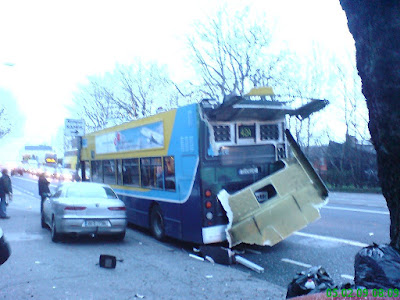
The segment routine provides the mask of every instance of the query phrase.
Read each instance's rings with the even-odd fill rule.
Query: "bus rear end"
[[[200,161],[201,193],[203,204],[203,242],[207,244],[223,241],[227,239],[231,242],[233,232],[227,232],[232,226],[232,218],[228,218],[229,214],[241,217],[252,218],[265,203],[272,198],[280,200],[279,192],[269,183],[252,190],[252,194],[257,201],[234,207],[234,212],[229,205],[229,201],[225,201],[224,208],[217,197],[223,190],[227,196],[239,193],[246,194],[246,189],[258,182],[262,182],[271,175],[287,167],[286,160],[289,152],[285,128],[286,115],[295,111],[289,109],[279,102],[262,100],[255,101],[247,97],[233,97],[217,107],[213,107],[203,103],[203,119],[200,135]],[[255,239],[242,242],[261,244],[260,240]],[[241,202],[245,203],[246,196],[241,195]],[[234,244],[239,244],[243,240],[237,239]],[[326,197],[320,196],[322,203]]]

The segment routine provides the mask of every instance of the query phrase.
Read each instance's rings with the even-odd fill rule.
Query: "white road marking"
[[[34,193],[26,190],[19,187],[15,188],[14,186],[14,195],[22,195],[27,194],[33,197],[35,197]]]
[[[7,233],[5,237],[7,241],[12,242],[19,242],[37,240],[41,240],[43,239],[43,235],[37,234],[28,234],[25,232],[21,232],[19,233]]]
[[[334,242],[341,243],[349,245],[363,248],[368,246],[368,244],[363,243],[356,241],[349,240],[332,237],[306,233],[302,232],[296,232],[292,234],[296,235],[316,239]]]
[[[345,274],[342,274],[341,277],[345,279],[354,280],[354,276],[349,275]]]
[[[297,261],[286,258],[282,258],[281,261],[292,264],[307,268],[309,268],[313,266],[311,265]]]
[[[352,208],[340,207],[324,206],[323,208],[331,209],[336,210],[352,211],[356,212],[371,213],[378,214],[389,215],[389,212],[373,210],[359,209]]]
[[[31,182],[35,182],[36,181],[37,183],[37,180],[30,179],[22,177],[14,177],[11,179],[17,179]]]

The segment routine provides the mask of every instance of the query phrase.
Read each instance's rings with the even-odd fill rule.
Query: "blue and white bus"
[[[81,152],[82,178],[89,172],[91,181],[109,184],[126,204],[128,222],[149,229],[157,239],[162,239],[166,236],[185,241],[202,244],[221,242],[227,239],[226,229],[229,222],[226,211],[216,196],[222,189],[232,195],[283,168],[282,160],[288,156],[288,145],[285,133],[287,115],[299,115],[306,116],[326,105],[326,101],[316,100],[295,110],[278,101],[266,100],[265,88],[261,97],[258,92],[244,96],[235,96],[228,99],[221,104],[208,100],[174,109],[151,116],[88,134],[83,137],[83,147]],[[266,201],[271,195],[270,191],[261,189],[254,193],[260,203]],[[273,96],[272,89],[267,89],[267,96]]]

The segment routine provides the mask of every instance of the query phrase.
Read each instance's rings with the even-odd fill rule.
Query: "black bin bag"
[[[325,269],[319,266],[315,266],[305,271],[300,272],[296,275],[288,286],[287,292],[286,299],[308,294],[314,294],[322,292],[329,288],[334,288],[335,286],[334,282]]]
[[[355,262],[354,266],[355,270],[355,277],[354,281],[356,286],[364,287],[368,289],[400,289],[400,252],[391,246],[384,244],[379,245],[374,244],[360,250],[355,257]]]

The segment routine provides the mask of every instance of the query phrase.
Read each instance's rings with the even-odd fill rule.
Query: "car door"
[[[53,214],[54,201],[57,201],[60,196],[62,193],[62,189],[60,186],[52,196],[51,194],[51,197],[46,198],[43,205],[43,210],[45,222],[50,225],[51,223],[52,214]]]

